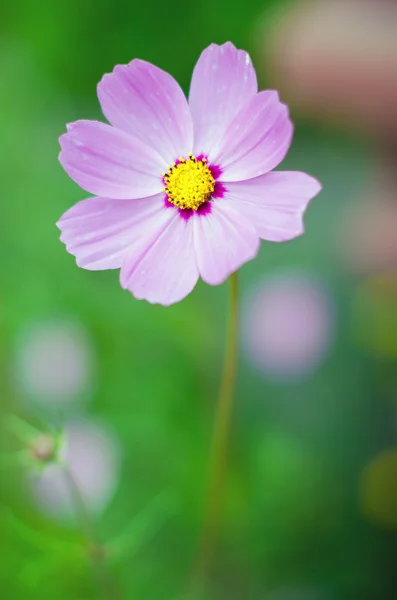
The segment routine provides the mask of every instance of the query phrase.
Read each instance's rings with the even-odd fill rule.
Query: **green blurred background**
[[[384,126],[375,96],[355,107],[361,56],[367,67],[368,89],[381,74],[376,66],[377,40],[391,34],[393,4],[378,2],[379,22],[364,21],[371,2],[331,3],[337,16],[320,12],[321,2],[262,0],[165,3],[161,2],[20,0],[3,6],[0,49],[2,214],[0,220],[0,390],[0,588],[5,599],[87,599],[99,597],[82,536],[64,504],[64,493],[51,490],[59,480],[50,477],[46,491],[36,483],[44,476],[26,458],[33,434],[24,422],[46,432],[51,425],[76,431],[75,463],[87,479],[87,500],[102,541],[109,546],[108,566],[122,599],[181,600],[198,539],[215,401],[222,360],[228,297],[226,284],[215,289],[201,283],[183,303],[167,308],[141,303],[119,287],[117,272],[90,272],[79,269],[60,241],[55,223],[62,213],[86,195],[65,174],[57,161],[59,137],[68,122],[82,118],[101,119],[95,84],[116,65],[140,57],[171,72],[187,92],[192,68],[205,45],[229,41],[251,52],[262,87],[278,86],[296,124],[295,140],[283,168],[307,171],[322,181],[324,189],[307,210],[305,236],[283,245],[263,242],[259,257],[241,270],[241,341],[239,371],[222,534],[206,598],[216,600],[386,600],[395,598],[397,537],[397,247],[393,240],[397,224],[395,130]],[[297,57],[304,56],[302,38],[315,61],[303,74]],[[382,64],[392,64],[392,49],[381,47]],[[324,80],[333,78],[335,94],[324,93]],[[347,17],[357,29],[343,33]],[[352,9],[348,16],[336,12],[343,6]],[[298,94],[294,81],[303,82]]]

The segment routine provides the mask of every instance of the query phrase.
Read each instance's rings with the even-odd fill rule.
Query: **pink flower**
[[[280,271],[266,278],[248,299],[244,308],[245,326],[243,333],[248,354],[254,365],[270,379],[283,382],[299,380],[316,371],[331,349],[335,334],[335,313],[333,300],[328,291],[316,278],[305,273]]]
[[[121,457],[119,441],[110,430],[103,425],[93,421],[71,421],[65,429],[65,446],[61,451],[62,457],[73,476],[87,505],[88,510],[99,513],[104,509],[114,495],[119,480]],[[46,512],[58,517],[69,516],[73,514],[73,504],[70,490],[62,464],[51,463],[39,474],[29,478],[29,482],[32,487],[33,494],[41,508]]]
[[[67,318],[41,320],[31,324],[22,330],[17,340],[15,362],[15,374],[16,384],[20,387],[24,394],[43,406],[52,407],[65,407],[69,404],[81,401],[88,396],[92,390],[94,365],[94,358],[93,345],[85,328],[79,323]]]
[[[112,125],[91,121],[79,121],[68,125],[68,132],[60,138],[61,147],[60,162],[71,178],[95,197],[80,202],[64,214],[58,224],[68,251],[76,257],[78,266],[92,270],[121,268],[120,284],[137,298],[166,305],[179,301],[191,292],[200,276],[208,284],[217,285],[257,254],[261,238],[272,241],[287,241],[303,233],[302,215],[309,202],[322,188],[318,181],[302,172],[271,172],[284,158],[291,143],[293,128],[286,106],[280,102],[277,92],[265,90],[258,93],[256,75],[249,56],[228,42],[222,46],[213,44],[204,50],[194,70],[188,102],[177,83],[171,76],[155,66],[140,60],[116,67],[112,73],[104,76],[98,87],[98,95],[104,115]]]

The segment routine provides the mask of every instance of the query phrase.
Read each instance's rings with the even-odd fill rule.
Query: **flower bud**
[[[50,434],[43,434],[37,436],[32,442],[30,448],[31,455],[33,459],[42,463],[46,463],[54,461],[57,459],[57,455],[58,445],[56,439]]]

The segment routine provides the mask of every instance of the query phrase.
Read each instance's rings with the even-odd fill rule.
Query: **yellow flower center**
[[[197,160],[196,157],[190,154],[188,159],[180,158],[178,164],[174,163],[163,176],[166,186],[164,189],[170,202],[181,209],[190,209],[197,210],[205,202],[209,199],[215,188],[215,181],[211,172],[206,163],[206,159]]]

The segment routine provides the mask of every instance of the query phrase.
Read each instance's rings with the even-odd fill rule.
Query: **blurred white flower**
[[[314,371],[324,358],[330,347],[334,334],[334,306],[329,294],[315,277],[296,272],[286,272],[267,277],[245,302],[243,309],[243,336],[248,355],[257,368],[269,377],[278,380],[291,380],[298,379]]]
[[[88,509],[92,512],[97,513],[102,511],[110,501],[115,491],[119,478],[121,453],[118,441],[113,433],[102,425],[89,421],[79,421],[68,424],[65,429],[65,446],[62,452],[63,458],[79,489]],[[71,517],[74,512],[72,499],[68,482],[63,466],[59,464],[50,464],[38,476],[30,476],[29,480],[35,497],[39,506],[46,512],[56,517]]]
[[[17,340],[14,372],[17,385],[27,396],[46,406],[63,406],[79,399],[91,389],[93,376],[93,351],[92,344],[87,331],[77,322],[64,319],[37,322],[22,330]]]

